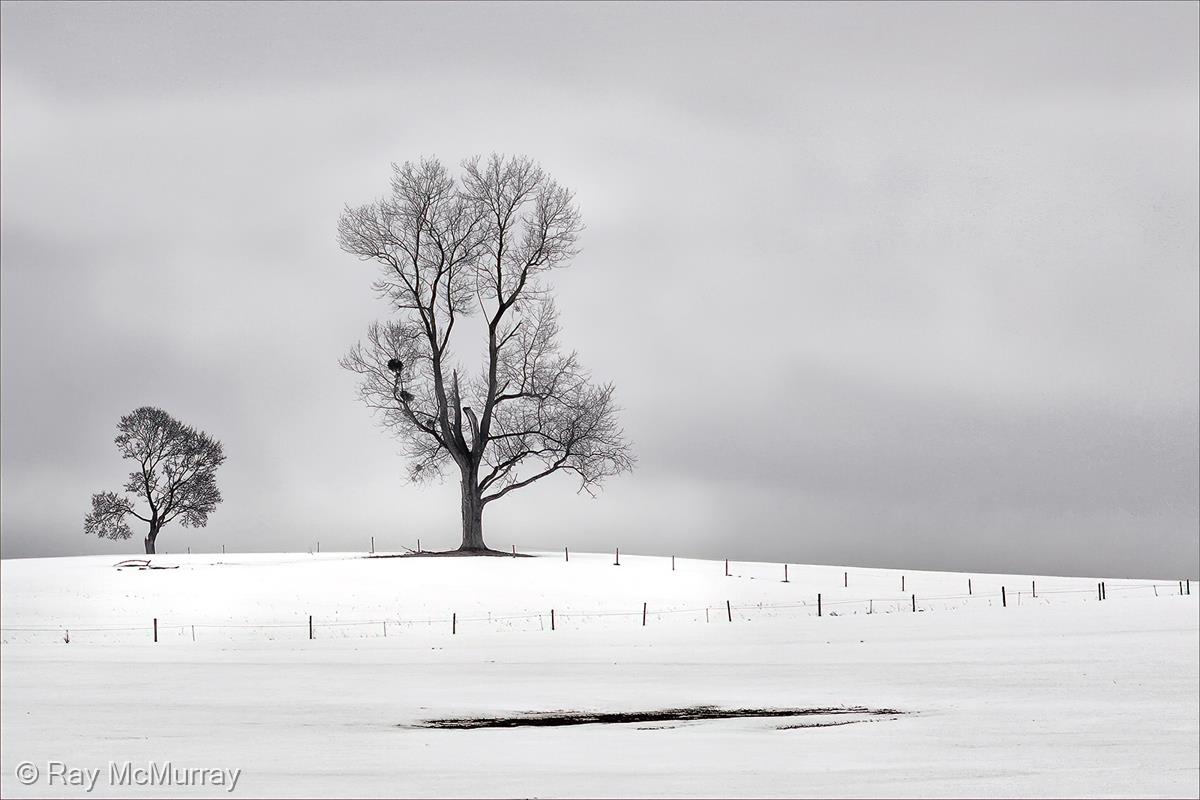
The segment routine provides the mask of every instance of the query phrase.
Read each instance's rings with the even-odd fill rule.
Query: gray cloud
[[[484,526],[496,545],[597,547],[722,557],[1122,575],[1197,574],[1200,369],[1196,6],[1184,4],[561,5],[299,4],[4,4],[0,136],[3,555],[116,552],[121,546],[82,538],[81,523],[90,492],[119,485],[126,470],[111,444],[117,417],[138,405],[156,403],[224,440],[229,459],[221,474],[226,501],[203,532],[165,531],[164,549],[346,547],[457,542],[455,485],[404,487],[398,447],[375,429],[336,360],[385,309],[369,292],[372,270],[337,251],[333,229],[340,207],[383,192],[390,162],[431,154],[450,161],[488,150],[529,153],[578,194],[588,228],[576,266],[555,276],[566,341],[601,378],[615,381],[641,465],[593,501],[555,480],[490,507]]]

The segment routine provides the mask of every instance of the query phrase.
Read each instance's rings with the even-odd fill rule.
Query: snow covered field
[[[791,565],[786,584],[780,565],[710,562],[624,555],[572,553],[513,559],[366,559],[359,553],[157,556],[152,563],[179,569],[117,570],[115,556],[0,561],[3,682],[0,792],[4,797],[162,795],[162,787],[108,786],[109,761],[243,770],[233,796],[1198,796],[1200,787],[1200,594],[1180,595],[1177,581],[1106,580],[1106,600],[1097,599],[1097,579],[958,574]],[[425,719],[559,710],[645,711],[698,705],[738,708],[867,706],[906,712],[835,727],[781,729],[802,719],[749,719],[441,731],[409,727]],[[46,784],[46,764],[105,770],[94,790]],[[27,760],[43,773],[31,787],[18,782],[14,771]],[[224,792],[210,787],[175,789],[193,797]]]

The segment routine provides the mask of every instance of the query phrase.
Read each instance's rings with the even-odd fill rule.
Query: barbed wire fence
[[[367,619],[332,619],[311,615],[298,616],[294,621],[219,621],[185,622],[157,617],[136,625],[0,625],[0,640],[5,644],[63,642],[106,644],[171,641],[209,642],[387,638],[424,630],[456,637],[478,631],[501,632],[523,632],[585,629],[597,624],[619,624],[623,618],[641,627],[673,622],[712,624],[740,622],[782,622],[807,618],[956,611],[970,607],[1006,607],[1059,605],[1055,598],[1081,594],[1096,602],[1107,602],[1110,590],[1120,597],[1164,597],[1191,594],[1191,581],[1135,583],[1110,587],[1102,580],[1094,588],[1068,588],[1015,590],[1002,586],[999,592],[973,592],[922,596],[916,593],[860,598],[830,598],[821,593],[797,601],[738,603],[728,601],[693,606],[653,608],[646,601],[637,609],[595,610],[547,609],[516,613],[460,615],[453,610],[437,616],[383,616]]]

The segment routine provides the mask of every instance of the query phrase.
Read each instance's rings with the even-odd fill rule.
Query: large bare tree
[[[572,194],[526,157],[465,160],[458,179],[434,158],[394,166],[390,194],[375,202],[345,209],[337,226],[342,250],[382,267],[374,289],[391,304],[396,318],[370,326],[367,337],[342,358],[342,366],[361,376],[360,397],[406,446],[412,480],[440,477],[449,463],[455,465],[461,480],[462,551],[486,553],[482,524],[483,509],[490,503],[556,472],[569,473],[578,480],[580,490],[592,493],[605,478],[631,469],[634,459],[618,422],[612,384],[594,384],[573,353],[559,348],[557,315],[544,276],[570,263],[582,225]],[[487,344],[481,366],[469,372],[451,354],[452,335],[472,329],[461,319],[478,313],[484,325],[473,325]]]
[[[121,418],[115,443],[124,458],[136,461],[139,467],[131,473],[124,490],[144,502],[143,513],[136,510],[133,498],[113,492],[103,492],[92,495],[92,512],[85,517],[85,533],[111,539],[128,539],[133,535],[127,517],[132,516],[148,524],[148,533],[144,541],[146,554],[154,554],[157,536],[165,525],[178,518],[184,527],[205,527],[209,516],[222,499],[215,481],[215,471],[225,460],[222,445],[207,434],[185,425],[158,408],[142,407]]]

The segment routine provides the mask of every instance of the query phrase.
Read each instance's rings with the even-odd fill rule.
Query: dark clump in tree
[[[144,542],[146,554],[154,554],[156,537],[165,525],[176,519],[185,527],[203,527],[222,498],[215,481],[215,471],[225,460],[221,443],[206,434],[176,420],[164,411],[151,407],[142,407],[121,418],[115,442],[123,457],[137,462],[138,468],[131,473],[124,490],[135,497],[110,492],[97,493],[92,496],[92,512],[85,517],[84,533],[112,539],[128,539],[133,535],[127,519],[131,516],[148,524],[149,530]],[[144,503],[143,514],[136,509],[134,498]]]
[[[570,264],[582,225],[572,194],[527,158],[493,157],[467,160],[457,180],[436,159],[394,166],[390,197],[345,210],[339,221],[339,240],[343,251],[380,264],[382,277],[373,286],[397,313],[394,320],[370,326],[367,337],[342,360],[342,365],[361,376],[360,397],[406,445],[413,480],[433,478],[452,462],[461,478],[462,552],[488,552],[482,534],[482,513],[487,504],[556,472],[569,473],[578,479],[580,490],[591,493],[605,478],[631,469],[634,459],[618,422],[612,384],[594,384],[574,354],[559,350],[557,315],[544,278],[549,271]],[[486,348],[480,369],[473,375],[461,369],[451,354],[451,336],[464,330],[460,318],[480,314],[479,330]]]

